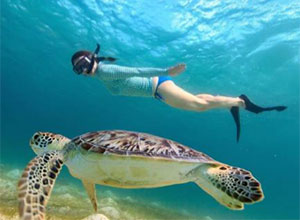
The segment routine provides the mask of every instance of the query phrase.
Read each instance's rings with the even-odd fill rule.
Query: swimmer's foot
[[[282,111],[286,109],[288,107],[284,106],[280,106],[268,107],[261,107],[257,105],[250,101],[248,97],[245,95],[243,94],[238,97],[243,100],[244,100],[245,104],[245,109],[249,111],[257,114],[266,111],[271,111],[275,110],[278,111]]]
[[[230,111],[234,119],[236,126],[237,131],[237,135],[236,138],[238,143],[240,136],[240,118],[239,111],[239,107],[233,106],[235,107],[231,107]]]
[[[182,63],[183,64],[179,64],[175,66],[171,67],[168,69],[168,73],[170,76],[174,76],[178,75],[183,72],[186,68],[186,64]]]

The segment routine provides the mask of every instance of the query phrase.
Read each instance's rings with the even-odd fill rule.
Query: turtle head
[[[47,132],[36,132],[32,137],[30,140],[30,145],[35,153],[38,155],[40,155],[44,153],[44,152],[56,150],[62,150],[66,144],[70,142],[70,139],[67,138],[61,135]]]

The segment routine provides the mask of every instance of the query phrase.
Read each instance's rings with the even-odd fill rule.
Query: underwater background
[[[109,204],[119,211],[119,216],[110,216],[111,210],[105,214],[112,219],[260,219],[299,219],[299,112],[300,2],[296,0],[274,1],[235,1],[231,0],[197,1],[190,0],[174,1],[169,0],[137,1],[112,0],[98,1],[52,0],[44,1],[2,0],[1,5],[1,148],[0,213],[14,216],[17,208],[15,185],[21,171],[35,155],[27,143],[35,131],[47,131],[61,134],[71,138],[90,131],[113,129],[119,129],[145,132],[174,140],[207,154],[218,161],[250,170],[261,183],[266,197],[262,202],[252,205],[246,205],[244,211],[232,211],[222,206],[193,183],[160,188],[131,190],[97,186],[99,207]],[[228,110],[215,110],[199,113],[185,111],[172,108],[154,99],[146,98],[112,96],[97,79],[77,75],[73,72],[70,60],[73,53],[81,49],[94,50],[97,42],[101,44],[101,55],[118,57],[116,64],[129,66],[168,67],[184,61],[187,65],[187,71],[174,78],[175,83],[193,93],[204,93],[234,96],[246,94],[257,103],[266,106],[287,105],[288,109],[282,113],[272,112],[257,115],[241,110],[242,129],[240,142],[236,144],[234,123]],[[82,218],[93,212],[80,181],[72,177],[65,167],[58,179],[46,213],[63,216],[67,213],[70,219]],[[69,197],[60,198],[63,194]]]

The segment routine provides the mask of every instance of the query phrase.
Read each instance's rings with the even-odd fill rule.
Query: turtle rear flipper
[[[97,212],[97,200],[96,193],[95,184],[93,183],[87,182],[89,181],[82,180],[83,185],[86,190],[92,204],[95,212]]]
[[[47,202],[49,198],[55,182],[56,178],[60,171],[62,167],[63,163],[63,155],[58,151],[52,151],[36,157],[29,162],[22,175],[18,183],[19,216],[21,220],[27,220],[36,219],[41,220],[45,219],[45,209]]]
[[[199,178],[194,182],[198,185],[205,191],[213,197],[220,203],[225,206],[231,209],[238,210],[242,210],[244,207],[244,203],[254,203],[259,201],[263,199],[264,197],[260,184],[252,175],[249,171],[244,170],[240,168],[233,167],[223,164],[209,164],[205,165],[202,165],[195,169],[194,176],[195,178]]]

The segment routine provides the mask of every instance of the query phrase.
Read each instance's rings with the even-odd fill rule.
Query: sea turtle
[[[71,140],[61,135],[47,132],[36,132],[30,140],[30,145],[37,156],[28,163],[18,183],[19,212],[21,219],[44,219],[45,207],[56,179],[63,165],[67,166],[71,175],[81,180],[87,192],[95,211],[97,211],[97,202],[95,188],[95,184],[124,188],[148,188],[159,187],[190,182],[194,182],[219,202],[230,209],[239,210],[244,209],[244,204],[254,203],[262,200],[264,196],[260,184],[249,171],[221,163],[202,153],[173,141],[148,134],[128,131],[112,130],[114,131],[102,131],[86,133]]]

